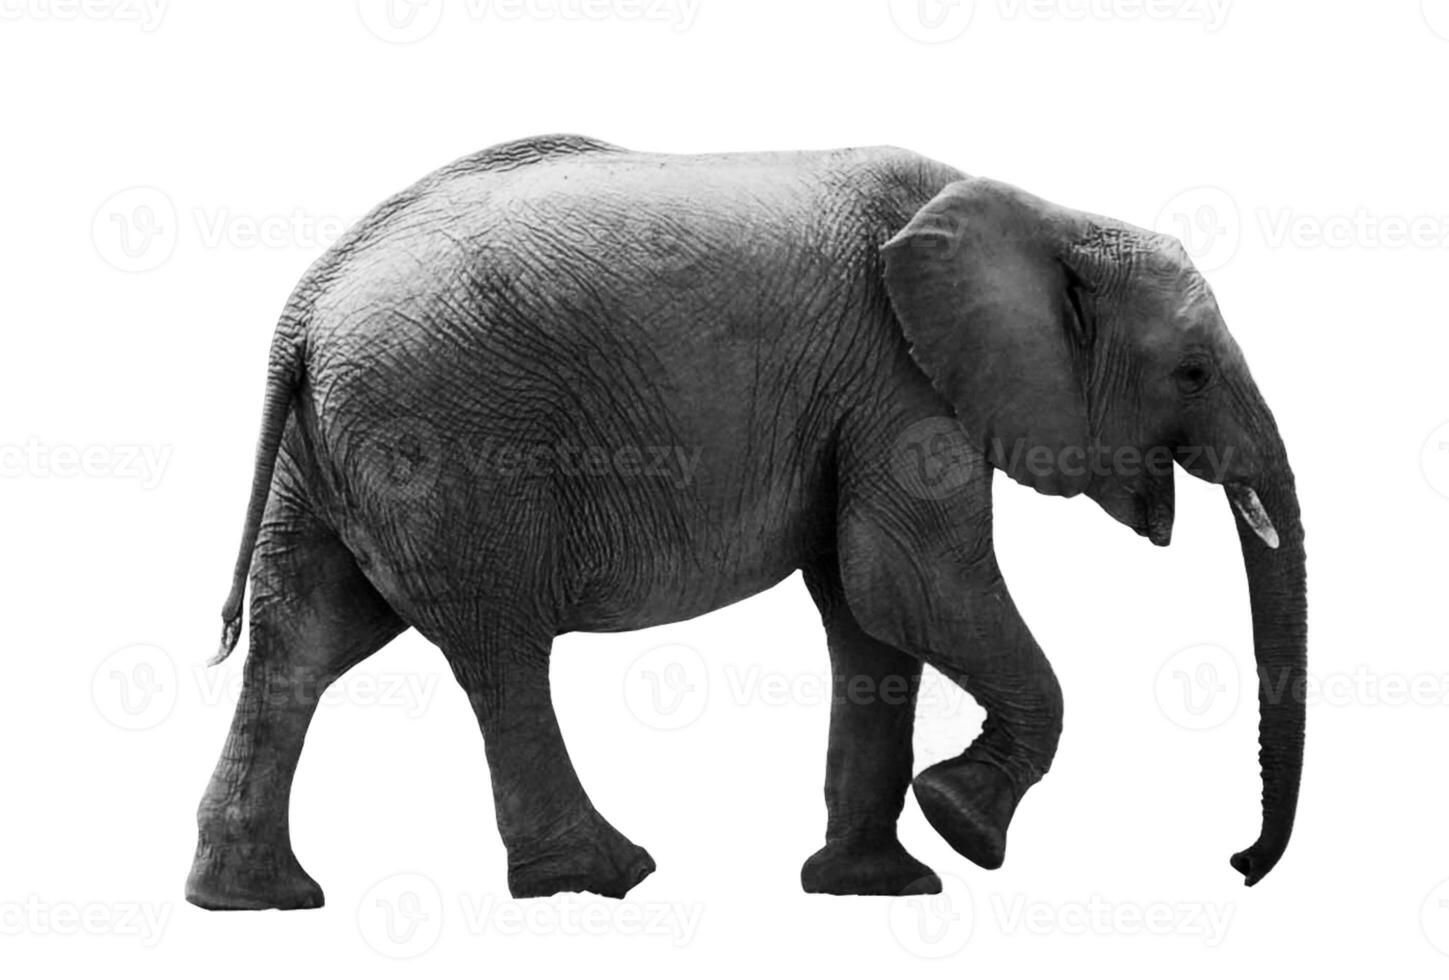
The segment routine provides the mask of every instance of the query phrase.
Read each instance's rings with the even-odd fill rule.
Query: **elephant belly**
[[[779,500],[763,494],[726,514],[700,522],[689,521],[664,531],[655,521],[630,527],[627,522],[616,524],[602,553],[617,557],[601,565],[580,585],[576,600],[565,613],[565,630],[601,632],[633,630],[685,620],[723,607],[763,591],[784,580],[820,550],[822,536],[829,532],[810,499]]]
[[[784,580],[797,567],[784,561],[772,566],[738,571],[719,581],[702,576],[693,581],[659,578],[636,592],[590,597],[577,607],[568,611],[561,632],[617,632],[641,629],[687,620],[724,607],[763,591]]]

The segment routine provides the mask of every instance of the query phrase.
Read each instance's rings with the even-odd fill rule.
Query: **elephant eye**
[[[1208,367],[1198,362],[1190,362],[1179,367],[1174,373],[1174,377],[1179,388],[1184,394],[1191,394],[1201,391],[1208,383],[1210,379],[1210,373]]]

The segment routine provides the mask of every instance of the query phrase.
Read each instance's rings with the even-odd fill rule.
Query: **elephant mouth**
[[[1138,534],[1146,537],[1156,546],[1167,547],[1171,542],[1174,519],[1174,509],[1172,500],[1163,501],[1159,499],[1139,499],[1145,516],[1136,529]]]
[[[1175,515],[1175,495],[1172,472],[1157,475],[1146,476],[1130,483],[1114,481],[1094,484],[1087,492],[1110,516],[1156,546],[1167,547],[1171,541]]]

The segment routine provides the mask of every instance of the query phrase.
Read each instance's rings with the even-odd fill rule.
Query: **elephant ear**
[[[882,250],[890,299],[917,364],[955,408],[958,418],[994,466],[1041,492],[1072,496],[1087,487],[1086,453],[1089,437],[1086,373],[1094,331],[1088,309],[1092,287],[1072,249],[1091,231],[1089,216],[1053,205],[1001,182],[969,177],[946,186]]]

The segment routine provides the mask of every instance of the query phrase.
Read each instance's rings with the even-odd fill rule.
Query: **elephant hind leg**
[[[648,852],[630,841],[595,810],[570,761],[552,703],[549,684],[549,659],[553,636],[552,631],[503,625],[485,613],[445,631],[444,653],[475,711],[484,738],[499,831],[508,852],[508,885],[514,898],[539,897],[567,891],[592,893],[619,899],[656,869]],[[520,608],[524,603],[499,599],[496,608]]]
[[[223,751],[198,810],[198,845],[186,889],[187,901],[207,909],[313,908],[323,905],[323,892],[297,861],[290,844],[288,807],[291,785],[308,726],[320,697],[330,683],[407,627],[366,579],[350,553],[336,535],[287,495],[273,491],[254,555],[250,615],[250,646],[244,669],[244,683]]]

